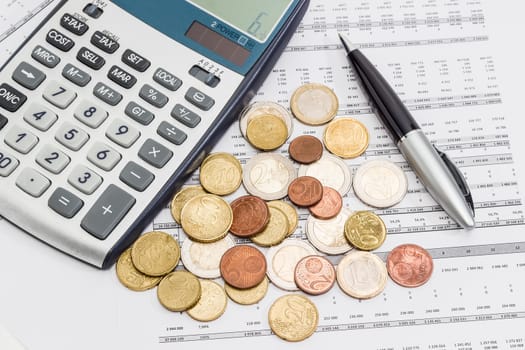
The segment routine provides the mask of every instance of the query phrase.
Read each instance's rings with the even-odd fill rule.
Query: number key
[[[5,177],[9,176],[13,171],[19,164],[19,161],[14,157],[8,153],[0,149],[0,176]]]
[[[74,111],[75,118],[88,126],[92,128],[96,128],[102,124],[108,116],[107,112],[97,105],[87,100],[83,100]]]
[[[9,131],[5,137],[4,142],[15,150],[23,154],[27,154],[38,142],[38,138],[33,134],[27,130],[15,125]]]
[[[106,132],[106,136],[114,142],[118,144],[123,147],[128,148],[137,140],[140,135],[140,132],[127,123],[120,119],[115,119],[108,128]]]
[[[49,145],[45,145],[40,151],[37,155],[35,161],[40,165],[47,170],[55,174],[59,173],[69,164],[70,158],[64,153],[57,148],[53,146]]]
[[[59,108],[64,109],[68,107],[78,95],[72,90],[59,83],[56,81],[51,81],[44,91],[43,96],[46,100],[55,106]]]
[[[68,182],[74,187],[78,190],[85,194],[90,195],[99,187],[103,180],[97,173],[90,169],[82,165],[77,165],[73,170],[68,178]]]
[[[84,131],[73,124],[69,122],[64,122],[56,132],[55,139],[64,146],[74,151],[78,151],[89,139],[89,135]]]
[[[98,167],[104,170],[109,171],[119,162],[122,157],[116,150],[109,146],[105,144],[100,142],[96,142],[91,148],[87,156],[88,160]]]
[[[37,129],[41,131],[46,131],[55,123],[58,118],[56,114],[52,111],[44,106],[38,103],[32,103],[25,112],[23,119],[28,123]]]

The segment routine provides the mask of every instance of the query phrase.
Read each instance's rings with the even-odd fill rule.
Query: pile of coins
[[[411,244],[398,245],[388,256],[386,264],[372,251],[380,247],[386,237],[386,227],[381,218],[371,211],[353,211],[343,206],[343,198],[352,186],[357,197],[371,207],[384,208],[400,203],[407,191],[407,179],[402,169],[390,160],[370,160],[363,163],[352,176],[344,160],[360,156],[368,148],[368,131],[362,123],[352,118],[336,116],[338,101],[333,91],[324,85],[312,83],[301,86],[292,95],[290,107],[293,116],[305,124],[319,126],[327,123],[322,140],[310,135],[301,135],[290,141],[288,151],[290,159],[278,153],[269,152],[282,146],[292,134],[293,118],[286,108],[274,102],[254,102],[242,111],[239,120],[241,133],[251,145],[262,152],[249,159],[244,166],[233,155],[221,152],[210,154],[201,165],[199,174],[200,186],[188,186],[176,193],[171,203],[171,213],[188,237],[180,248],[176,240],[168,234],[156,231],[144,234],[117,261],[117,277],[127,288],[139,291],[157,287],[159,302],[170,311],[185,311],[193,318],[200,321],[212,321],[225,312],[228,297],[238,304],[247,305],[258,303],[266,294],[270,282],[280,289],[294,293],[285,295],[276,300],[269,309],[268,318],[272,331],[284,340],[297,341],[305,339],[317,330],[319,315],[315,304],[302,292],[313,296],[328,292],[336,282],[344,293],[358,299],[371,298],[381,293],[386,285],[388,275],[401,286],[416,287],[426,283],[432,272],[432,258],[424,248]],[[306,223],[306,240],[291,237],[298,225],[298,208],[306,208],[310,214]],[[235,193],[242,185],[247,192],[228,203],[223,197]],[[344,255],[335,268],[327,256]],[[174,270],[181,258],[184,269]],[[232,236],[236,236],[238,241],[249,243],[236,244]],[[224,287],[212,279],[224,280]]]

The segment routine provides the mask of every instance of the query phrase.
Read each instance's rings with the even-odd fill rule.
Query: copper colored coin
[[[269,220],[269,209],[265,201],[256,196],[248,195],[235,199],[230,205],[233,212],[233,221],[230,228],[230,232],[240,237],[248,237],[261,232],[266,226]]]
[[[290,200],[295,204],[299,206],[306,207],[312,206],[319,202],[322,198],[323,194],[323,186],[319,180],[313,177],[309,176],[300,176],[293,180],[290,184],[288,188],[288,195]]]
[[[323,220],[327,220],[332,218],[338,215],[341,210],[342,206],[342,198],[339,192],[332,188],[327,186],[323,186],[323,194],[322,198],[318,203],[314,205],[309,207],[310,213],[316,217]]]
[[[265,256],[257,249],[251,246],[245,245],[238,245],[227,250],[222,257],[220,263],[220,271],[224,281],[235,288],[244,289],[255,287],[257,285],[265,278],[267,266]]]
[[[313,255],[302,258],[297,264],[295,270],[294,277],[296,285],[304,292],[313,295],[319,295],[325,293],[331,289],[336,279],[335,268],[329,260],[320,256]]]
[[[386,264],[388,273],[393,280],[400,285],[406,287],[417,287],[427,282],[432,274],[433,268],[433,260],[427,250],[415,244],[402,244],[391,251],[387,258]]]
[[[322,155],[323,151],[323,146],[320,140],[314,136],[308,135],[301,135],[292,140],[289,146],[288,152],[291,158],[299,163],[305,164],[309,164],[320,159]]]

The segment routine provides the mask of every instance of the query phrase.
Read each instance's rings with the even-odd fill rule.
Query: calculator
[[[295,31],[308,6],[308,0],[154,0],[134,0],[92,1],[70,0],[59,2],[52,12],[0,70],[0,215],[33,236],[67,254],[99,268],[109,268],[116,259],[143,231],[154,217],[193,172],[255,94]]]

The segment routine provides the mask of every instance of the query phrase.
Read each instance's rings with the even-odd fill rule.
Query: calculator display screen
[[[293,1],[294,0],[187,0],[196,6],[231,25],[259,42],[264,42],[272,32]]]

